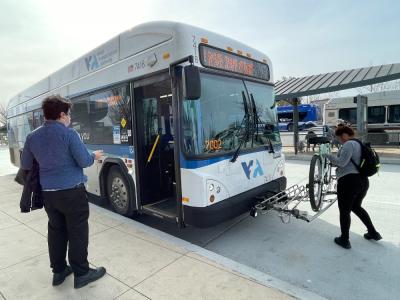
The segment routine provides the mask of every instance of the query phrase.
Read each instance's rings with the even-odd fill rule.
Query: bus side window
[[[385,106],[372,106],[368,107],[368,123],[384,123],[385,121]]]
[[[95,144],[102,144],[106,145],[119,144],[130,144],[132,139],[131,124],[131,115],[130,104],[129,87],[126,85],[121,87],[117,87],[94,94],[89,97],[89,102],[88,106],[89,110],[90,132],[90,143]]]
[[[44,119],[43,112],[42,110],[37,110],[33,112],[33,129],[35,129],[42,125],[44,123]]]
[[[400,105],[390,105],[388,108],[388,122],[391,123],[400,123]]]
[[[76,100],[72,100],[73,103],[71,117],[71,126],[77,131],[81,138],[84,143],[90,143],[90,134],[91,136],[89,119],[88,102],[88,97],[84,97]]]
[[[25,115],[25,116],[27,120],[26,125],[27,123],[27,130],[29,130],[29,132],[33,130],[34,129],[33,118],[33,112],[27,112]]]

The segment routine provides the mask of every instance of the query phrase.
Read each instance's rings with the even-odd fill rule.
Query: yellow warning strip
[[[157,135],[155,142],[149,155],[147,162],[148,163],[150,162],[154,153],[156,147],[158,143],[160,136],[161,135]]]

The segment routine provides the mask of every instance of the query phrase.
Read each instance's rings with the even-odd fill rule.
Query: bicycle
[[[319,145],[318,153],[314,154],[311,160],[309,172],[309,180],[308,187],[310,204],[313,211],[318,212],[321,208],[323,200],[326,194],[330,192],[332,188],[333,178],[331,171],[331,164],[325,155],[331,153],[331,141],[329,138],[322,136],[324,137],[313,137],[309,139],[310,143]]]

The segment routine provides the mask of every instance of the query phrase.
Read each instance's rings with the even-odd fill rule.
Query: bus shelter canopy
[[[298,97],[325,93],[364,86],[400,79],[400,63],[395,64],[391,64],[368,67],[334,72],[297,78],[293,78],[286,80],[275,82],[275,100],[286,100],[293,99]]]

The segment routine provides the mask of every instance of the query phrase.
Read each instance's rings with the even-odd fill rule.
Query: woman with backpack
[[[347,126],[341,126],[336,129],[335,134],[338,140],[343,144],[337,155],[326,155],[332,164],[337,167],[336,173],[337,177],[337,193],[340,216],[341,236],[335,238],[334,242],[342,247],[349,250],[351,246],[349,239],[349,232],[351,220],[350,213],[353,212],[357,215],[367,228],[368,232],[363,236],[370,241],[372,239],[377,241],[382,238],[373,225],[368,213],[361,205],[369,187],[369,182],[368,177],[360,174],[360,164],[362,157],[362,143],[354,139],[354,133],[353,129]]]

